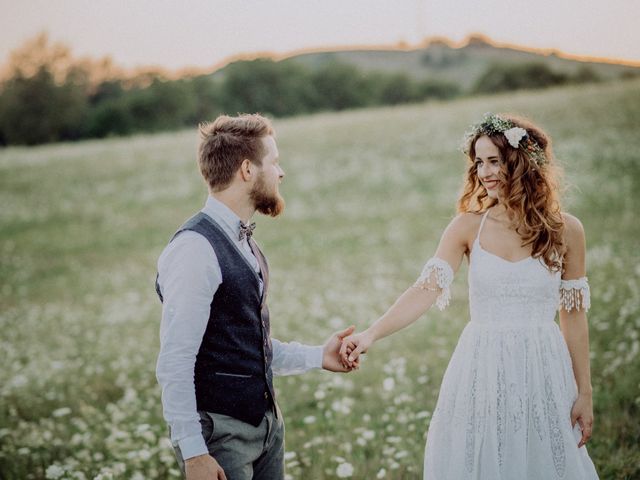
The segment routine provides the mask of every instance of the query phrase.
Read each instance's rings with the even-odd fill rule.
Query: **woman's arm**
[[[573,370],[578,390],[578,398],[574,404],[571,414],[572,425],[578,422],[582,430],[582,437],[578,446],[583,446],[591,436],[593,420],[592,393],[589,353],[589,335],[586,311],[589,305],[589,294],[587,281],[585,275],[585,236],[583,226],[577,218],[565,214],[565,241],[567,248],[564,261],[564,269],[561,290],[561,303],[559,313],[560,327],[568,347],[572,362]]]
[[[444,271],[438,267],[438,263],[446,269],[450,269],[451,278],[459,268],[464,255],[468,251],[469,239],[477,227],[478,215],[468,213],[459,215],[453,219],[443,233],[434,258],[430,263],[433,267],[430,274],[426,278],[422,278],[404,292],[386,312],[365,331],[345,338],[340,351],[344,363],[350,366],[356,361],[361,353],[365,353],[374,342],[391,334],[413,323],[434,304],[443,293],[443,288],[448,289],[448,285],[444,285],[442,276]]]

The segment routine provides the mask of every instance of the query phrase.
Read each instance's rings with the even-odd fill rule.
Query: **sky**
[[[264,52],[282,55],[295,51],[350,46],[394,45],[402,42],[417,46],[427,37],[445,37],[455,42],[462,42],[469,34],[480,33],[497,42],[543,49],[555,49],[571,55],[617,59],[640,63],[640,29],[636,26],[640,16],[640,0],[614,0],[593,2],[579,0],[254,0],[0,0],[0,64],[7,62],[10,52],[40,32],[46,31],[52,41],[68,44],[75,56],[112,57],[115,63],[126,68],[157,66],[176,71],[187,67],[210,68],[236,56],[249,56]]]

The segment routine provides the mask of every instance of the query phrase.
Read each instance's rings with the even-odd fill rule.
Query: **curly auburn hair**
[[[480,130],[469,139],[468,157],[469,161],[462,192],[458,200],[457,207],[459,213],[471,212],[480,213],[497,204],[498,200],[492,199],[488,196],[478,177],[475,165],[475,144],[479,138],[486,135],[499,150],[501,158],[500,186],[499,197],[511,221],[511,225],[522,239],[522,247],[531,245],[533,258],[541,258],[550,271],[561,271],[563,257],[566,250],[563,238],[564,223],[559,198],[561,171],[555,162],[552,151],[550,138],[542,129],[525,119],[517,116],[500,114],[501,118],[511,121],[514,125],[525,129],[530,140],[535,142],[544,153],[544,162],[536,163],[525,149],[512,147],[503,133],[495,133],[487,135]]]

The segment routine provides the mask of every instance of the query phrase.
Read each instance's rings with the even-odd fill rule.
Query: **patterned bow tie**
[[[242,241],[245,237],[248,239],[251,237],[256,226],[255,222],[252,223],[248,225],[244,224],[244,222],[240,221],[239,224],[240,224],[239,229],[239,240]]]

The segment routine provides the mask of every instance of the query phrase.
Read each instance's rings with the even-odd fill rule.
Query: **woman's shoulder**
[[[562,211],[564,226],[563,238],[566,249],[563,261],[563,279],[578,279],[585,276],[585,266],[586,244],[584,228],[578,217]]]
[[[461,212],[454,217],[449,225],[459,229],[466,230],[470,230],[477,229],[481,223],[484,212]]]
[[[484,213],[468,212],[463,212],[457,214],[451,221],[447,227],[446,232],[450,235],[454,235],[459,238],[464,239],[474,238],[478,230]]]
[[[562,212],[562,216],[564,224],[564,232],[565,242],[570,243],[577,241],[584,241],[585,234],[584,232],[584,228],[580,220],[575,216],[567,212]]]

